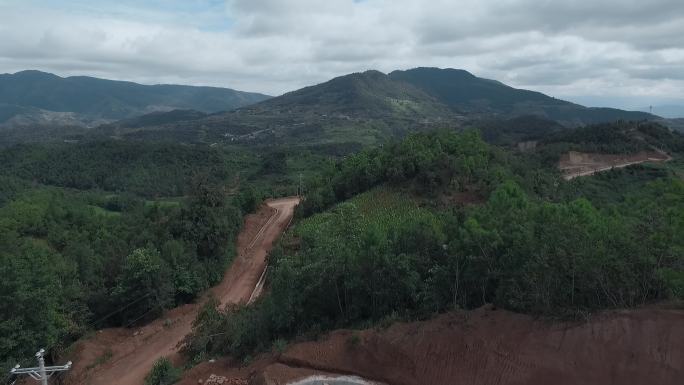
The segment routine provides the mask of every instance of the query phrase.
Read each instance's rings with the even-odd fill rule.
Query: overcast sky
[[[172,83],[223,86],[275,95],[352,72],[375,68],[384,72],[421,66],[464,68],[479,76],[496,79],[513,86],[537,90],[556,96],[593,105],[632,107],[663,104],[684,104],[684,0],[370,0],[53,0],[0,0],[0,73],[36,69],[67,75],[87,75],[149,83]]]

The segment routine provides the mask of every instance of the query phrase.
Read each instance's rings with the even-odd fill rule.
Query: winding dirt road
[[[145,326],[134,329],[108,329],[97,332],[95,336],[78,344],[74,353],[74,367],[66,380],[66,384],[93,385],[141,385],[156,360],[165,356],[175,360],[179,359],[179,344],[192,329],[192,323],[202,305],[211,296],[207,294],[196,304],[184,305],[169,311],[162,317]],[[267,264],[267,255],[273,244],[287,227],[292,218],[295,206],[299,203],[299,199],[294,197],[268,201],[257,213],[247,216],[244,227],[237,241],[238,254],[219,285],[211,289],[209,293],[220,301],[220,306],[239,303],[246,303],[253,295]]]

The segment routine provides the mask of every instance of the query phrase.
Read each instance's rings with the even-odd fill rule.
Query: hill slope
[[[105,119],[112,120],[121,119],[156,111],[166,111],[174,109],[192,109],[204,112],[214,112],[228,110],[265,100],[269,97],[262,94],[243,92],[225,88],[172,85],[145,85],[129,82],[108,80],[81,76],[64,78],[51,74],[38,71],[24,71],[13,74],[0,74],[0,104],[4,104],[1,124],[18,115],[31,114],[26,109],[37,109],[55,112],[68,112],[92,119]],[[10,110],[14,110],[14,114],[9,114]]]
[[[222,143],[258,145],[281,144],[334,147],[331,151],[381,143],[391,138],[403,137],[408,133],[439,127],[485,126],[496,120],[507,122],[522,118],[523,123],[532,121],[538,130],[553,129],[559,122],[565,128],[618,120],[649,120],[658,118],[647,113],[598,108],[590,108],[553,98],[538,92],[516,89],[493,80],[479,78],[463,70],[428,68],[417,68],[405,71],[394,71],[388,75],[374,70],[350,74],[237,109],[206,115],[184,112],[158,112],[140,119],[126,119],[93,132],[98,135],[143,140],[168,140],[197,143]],[[216,107],[216,99],[194,89],[172,92],[175,86],[143,86],[145,91],[135,95],[139,105],[146,104],[139,100],[154,90],[162,93],[165,107],[174,102],[177,108],[205,113]],[[110,110],[100,110],[100,114],[125,114],[126,105],[117,102],[124,99],[119,93],[132,83],[114,82],[111,92],[93,96],[94,106],[83,101],[76,106],[82,111],[93,111],[106,104]],[[34,73],[29,75],[49,78],[53,81],[94,82],[99,85],[99,80],[76,78],[61,79],[47,74]],[[57,100],[47,98],[38,108],[62,108]],[[157,105],[148,104],[146,108],[164,110]]]
[[[392,137],[402,136],[408,132],[451,122],[458,119],[451,109],[425,92],[407,83],[395,81],[379,71],[368,71],[338,77],[327,82],[295,91],[249,106],[199,119],[160,123],[143,129],[131,127],[128,133],[119,126],[119,135],[137,138],[147,138],[147,131],[164,132],[167,137],[186,137],[193,132],[198,141],[267,144],[274,143],[307,144],[338,144],[352,142],[365,145],[378,143]]]
[[[299,145],[354,146],[380,143],[390,138],[402,137],[408,133],[442,126],[461,127],[466,122],[476,126],[490,126],[495,119],[504,122],[523,119],[522,123],[531,121],[543,131],[547,126],[549,130],[563,128],[554,122],[569,127],[619,120],[648,120],[658,118],[646,113],[603,108],[590,108],[553,98],[538,92],[516,89],[496,81],[477,77],[464,70],[429,68],[418,68],[405,71],[395,71],[387,75],[377,71],[369,71],[341,76],[320,84],[303,88],[259,103],[227,112],[191,120],[155,119],[161,123],[145,127],[131,127],[127,134],[125,124],[117,131],[120,136],[141,139],[157,137],[161,130],[167,138],[193,138],[197,141],[262,144],[285,143]]]
[[[390,79],[409,83],[423,90],[445,104],[463,113],[478,115],[500,115],[509,116],[536,115],[557,121],[567,126],[575,126],[617,120],[642,120],[655,118],[648,113],[607,108],[590,108],[551,97],[539,92],[513,88],[495,80],[480,78],[464,70],[454,69],[424,68],[416,68],[404,71],[395,71],[389,74]]]

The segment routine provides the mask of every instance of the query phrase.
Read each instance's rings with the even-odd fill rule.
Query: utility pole
[[[38,361],[38,367],[28,368],[21,368],[18,363],[9,373],[13,375],[17,375],[26,374],[35,380],[41,382],[41,385],[48,385],[48,380],[55,372],[66,371],[70,369],[72,365],[71,361],[67,362],[67,364],[62,366],[45,366],[44,356],[45,351],[43,348],[35,354]]]

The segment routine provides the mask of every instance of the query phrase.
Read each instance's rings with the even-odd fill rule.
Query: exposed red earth
[[[669,155],[663,152],[662,151],[644,151],[634,154],[626,155],[610,154],[584,153],[572,151],[562,155],[558,165],[563,175],[564,179],[569,180],[582,176],[592,175],[596,173],[610,170],[614,168],[621,168],[636,164],[648,162],[665,162],[672,159]]]
[[[165,356],[179,362],[178,346],[185,336],[191,332],[192,324],[202,304],[212,296],[219,300],[221,305],[244,303],[249,300],[267,264],[266,256],[275,241],[288,226],[299,198],[294,197],[269,201],[255,213],[246,217],[243,229],[237,240],[238,253],[220,284],[213,288],[196,303],[184,305],[166,312],[162,317],[144,326],[136,328],[115,328],[98,331],[95,335],[78,343],[74,349],[73,358],[74,366],[65,380],[66,384],[81,385],[141,385],[156,360]]]
[[[228,358],[212,363],[204,363],[186,373],[179,385],[193,385],[215,373],[257,385],[275,385],[288,384],[314,374],[353,375],[391,385],[458,385],[511,384],[558,385],[595,384],[606,385],[651,384],[668,385],[681,384],[684,374],[684,309],[649,308],[605,312],[592,316],[588,322],[551,322],[486,306],[474,311],[453,312],[425,322],[399,323],[382,330],[336,331],[317,341],[294,344],[281,355],[266,354],[247,367],[241,367]]]

